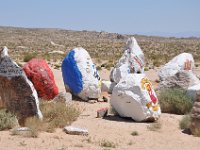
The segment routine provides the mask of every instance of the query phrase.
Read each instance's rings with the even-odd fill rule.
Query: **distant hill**
[[[82,31],[77,31],[58,29],[27,28],[4,27],[0,27],[0,46],[7,46],[11,50],[11,54],[16,60],[21,60],[24,55],[28,53],[35,53],[38,55],[44,56],[49,55],[48,52],[56,50],[62,51],[66,53],[72,48],[80,46],[88,50],[92,57],[99,60],[99,61],[106,60],[113,63],[121,56],[126,41],[128,37],[133,36],[137,39],[140,46],[144,52],[146,57],[146,62],[152,64],[157,65],[162,64],[166,62],[174,56],[180,53],[184,52],[188,52],[192,53],[198,62],[200,59],[199,53],[200,51],[200,38],[194,38],[196,37],[188,38],[176,38],[172,37],[170,38],[154,36],[133,35],[129,35],[114,33],[103,32],[89,31],[84,30]]]

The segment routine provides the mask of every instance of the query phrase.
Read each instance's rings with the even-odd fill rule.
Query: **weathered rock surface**
[[[161,81],[159,85],[159,89],[166,88],[172,88],[176,87],[181,88],[187,90],[189,86],[190,87],[196,85],[200,83],[199,79],[191,72],[193,71],[186,71],[182,70],[184,71],[180,71],[173,75],[166,78],[164,79],[166,80]]]
[[[200,132],[200,91],[198,91],[196,96],[196,100],[193,106],[191,113],[191,124],[190,128],[192,133],[195,134],[195,133],[198,129]]]
[[[0,64],[0,102],[1,106],[0,107],[4,107],[16,115],[19,120],[19,123],[25,119],[25,118],[36,115],[40,118],[42,118],[42,115],[39,109],[39,104],[37,94],[32,84],[28,79],[22,69],[9,57],[8,53],[8,49],[6,47],[1,51]]]
[[[77,127],[70,126],[66,126],[65,128],[64,126],[64,132],[68,134],[75,135],[88,135],[89,133],[87,129],[85,129]]]
[[[68,92],[60,92],[53,100],[53,102],[58,102],[67,103],[71,103],[72,101],[72,94]]]

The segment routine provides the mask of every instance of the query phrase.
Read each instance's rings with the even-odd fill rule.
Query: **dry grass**
[[[25,126],[31,129],[31,131],[26,133],[24,136],[29,137],[38,137],[39,132],[43,131],[52,133],[53,131],[54,133],[55,128],[62,128],[67,125],[69,125],[74,121],[76,120],[80,113],[79,108],[78,110],[75,106],[69,105],[71,106],[67,106],[63,103],[56,103],[42,102],[42,104],[40,106],[42,112],[44,117],[43,121],[42,121],[35,117],[31,117],[26,119]],[[12,135],[17,135],[20,133],[17,133],[14,129]]]
[[[110,141],[103,139],[100,143],[101,148],[102,147],[111,148],[116,148],[116,144]]]
[[[39,56],[49,61],[61,61],[64,57],[64,55],[59,55],[51,54],[47,53],[54,50],[59,50],[65,52],[66,55],[67,52],[75,47],[82,47],[86,49],[90,54],[92,58],[97,60],[97,62],[108,61],[108,67],[121,57],[125,43],[126,39],[132,35],[121,35],[116,33],[80,31],[75,31],[55,29],[36,29],[16,28],[0,27],[1,34],[0,35],[0,47],[5,46],[5,45],[10,49],[10,53],[13,58],[18,61],[22,61],[24,56],[27,53],[32,53],[36,52],[38,57]],[[145,55],[146,63],[151,64],[158,66],[167,62],[173,57],[183,52],[188,52],[194,55],[195,61],[200,61],[200,57],[197,52],[200,51],[200,38],[169,38],[146,36],[134,35],[138,42]],[[62,46],[56,46],[51,44],[51,41],[59,45],[64,45]]]
[[[194,136],[199,137],[200,137],[200,128],[196,128],[193,134]]]
[[[162,126],[161,122],[155,122],[157,123],[152,123],[146,127],[148,128],[146,129],[149,129],[151,131],[159,131],[162,127]]]
[[[180,129],[184,129],[182,130],[187,129],[189,128],[191,123],[191,119],[189,115],[184,115],[180,121],[179,124]]]
[[[11,129],[12,128],[17,125],[17,121],[16,117],[5,109],[0,109],[0,131],[3,130]]]

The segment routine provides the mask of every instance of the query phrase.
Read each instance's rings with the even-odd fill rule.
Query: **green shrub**
[[[6,109],[0,109],[0,131],[3,130],[10,129],[14,127],[17,123],[17,120],[15,116],[9,112],[6,111]]]
[[[134,131],[130,134],[133,136],[138,136],[139,135],[138,131]]]
[[[150,68],[146,67],[145,66],[144,71],[149,71],[149,69]]]
[[[191,123],[191,119],[189,115],[184,115],[180,121],[179,124],[180,129],[184,129],[182,130],[187,129],[188,129]]]
[[[61,64],[54,64],[54,69],[60,69],[61,68]]]
[[[36,58],[36,54],[34,53],[26,53],[24,56],[23,61],[26,62],[30,61],[32,58]]]
[[[165,89],[161,90],[158,96],[158,97],[160,104],[162,112],[168,113],[179,114],[184,114],[189,113],[192,107],[192,102],[191,98],[190,98],[186,95],[186,91],[178,88],[173,88],[169,89]]]

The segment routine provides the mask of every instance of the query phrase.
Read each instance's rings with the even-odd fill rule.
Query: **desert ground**
[[[151,130],[147,127],[152,125],[154,123],[137,123],[130,119],[121,118],[117,116],[110,115],[104,118],[96,118],[97,114],[96,111],[101,108],[110,107],[109,103],[103,102],[99,102],[92,104],[85,102],[76,101],[75,103],[83,108],[83,111],[79,117],[76,121],[71,124],[74,126],[88,129],[89,133],[89,136],[73,135],[69,135],[63,132],[62,129],[58,129],[53,133],[48,133],[44,132],[40,133],[38,138],[30,138],[19,136],[12,136],[10,131],[0,131],[0,149],[3,150],[47,150],[45,149],[52,150],[107,150],[111,149],[122,150],[140,150],[138,149],[145,150],[153,149],[156,150],[200,150],[200,138],[190,135],[183,133],[179,127],[179,122],[183,115],[179,115],[167,114],[163,113],[158,121],[162,128],[155,131]],[[55,79],[60,91],[64,91],[64,87],[62,79],[62,75],[60,70],[52,69],[54,73]],[[158,69],[150,70],[145,73],[153,82],[154,85],[156,85],[154,81],[158,78],[157,75]],[[102,79],[109,79],[109,70],[104,69],[100,72]],[[199,76],[200,74],[200,68],[197,68],[193,71]],[[105,147],[102,145],[106,143],[111,143],[111,147]],[[130,134],[135,131],[139,134],[136,137]],[[102,93],[108,96],[110,96],[106,93]]]

